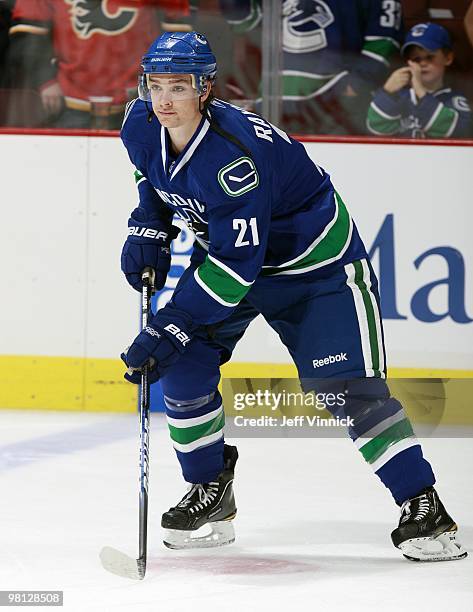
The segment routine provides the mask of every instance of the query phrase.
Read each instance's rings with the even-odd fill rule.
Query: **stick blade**
[[[141,580],[145,578],[146,566],[142,559],[137,560],[116,549],[107,546],[102,549],[99,556],[103,566],[108,571],[119,576],[135,580]]]

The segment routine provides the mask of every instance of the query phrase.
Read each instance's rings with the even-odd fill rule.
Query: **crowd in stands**
[[[358,135],[418,138],[473,138],[473,124],[470,106],[473,99],[473,0],[279,0],[282,20],[281,79],[281,127],[294,134]],[[0,0],[0,126],[102,129],[119,129],[127,101],[135,98],[139,60],[151,42],[162,31],[198,29],[206,34],[220,59],[216,95],[256,112],[261,112],[262,0]]]

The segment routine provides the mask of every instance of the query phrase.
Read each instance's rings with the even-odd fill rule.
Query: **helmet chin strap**
[[[151,123],[152,120],[154,115],[154,111],[151,109],[150,109],[147,101],[145,101],[145,106],[148,114],[147,121],[149,123]]]
[[[199,98],[199,111],[203,116],[207,116],[205,101],[202,100],[203,95],[200,95]]]

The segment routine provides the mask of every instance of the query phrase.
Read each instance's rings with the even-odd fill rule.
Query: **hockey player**
[[[376,135],[397,135],[415,138],[428,138],[469,137],[472,133],[472,115],[468,101],[463,95],[445,86],[445,73],[454,60],[451,39],[446,29],[436,23],[420,23],[411,29],[402,48],[402,52],[406,59],[408,65],[393,72],[384,85],[375,95],[368,110],[367,125],[369,130]]]
[[[151,381],[160,380],[165,398],[168,426],[185,480],[192,485],[184,498],[162,516],[166,545],[172,548],[223,545],[235,539],[231,521],[236,513],[232,483],[237,456],[236,448],[224,444],[222,399],[217,387],[220,377],[220,365],[229,360],[234,347],[251,321],[261,313],[290,351],[305,391],[317,388],[317,378],[345,391],[354,425],[349,432],[361,452],[402,509],[401,525],[392,533],[393,541],[409,558],[437,560],[462,558],[466,553],[455,540],[456,525],[444,509],[433,487],[435,479],[401,405],[390,394],[385,381],[385,361],[376,278],[353,220],[326,172],[311,161],[302,145],[259,116],[211,97],[217,62],[205,37],[194,32],[161,35],[143,58],[138,99],[128,104],[121,135],[135,168],[140,200],[129,221],[129,234],[122,252],[122,269],[132,287],[141,291],[141,272],[146,265],[155,268],[158,288],[163,286],[170,264],[170,241],[177,235],[171,219],[176,214],[187,222],[196,239],[190,265],[180,279],[170,302],[157,312],[122,357],[129,369],[125,377],[135,383],[140,381],[139,369],[148,362],[152,364]],[[191,537],[202,525],[211,525],[212,534],[203,538]],[[324,360],[318,357],[343,354],[343,359]]]

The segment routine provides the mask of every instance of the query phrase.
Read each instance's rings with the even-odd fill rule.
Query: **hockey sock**
[[[184,479],[190,483],[206,483],[212,481],[223,470],[224,464],[223,458],[224,442],[223,436],[224,416],[221,394],[217,391],[207,396],[184,401],[175,399],[165,396],[166,414],[169,430],[178,459],[180,463]]]
[[[349,434],[366,461],[393,495],[396,503],[401,504],[407,499],[414,496],[423,489],[434,484],[435,479],[431,466],[423,456],[421,447],[416,437],[411,424],[400,402],[391,396],[385,380],[381,378],[361,378],[344,382],[346,403],[340,416],[350,416],[354,423],[349,429]]]
[[[350,429],[350,434],[356,446],[386,487],[391,491],[396,503],[401,504],[407,499],[414,496],[425,487],[431,486],[436,482],[431,466],[423,456],[422,449],[402,406],[395,398],[391,397],[383,402],[377,402],[372,412],[365,410],[364,419],[359,419],[354,428]]]

